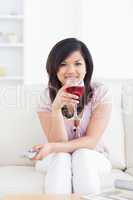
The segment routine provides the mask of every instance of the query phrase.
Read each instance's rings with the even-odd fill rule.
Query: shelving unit
[[[0,15],[0,20],[23,20],[24,19],[24,15],[7,15],[9,14],[5,15],[1,14],[3,15]]]
[[[24,80],[24,29],[24,0],[3,0],[5,1],[0,0],[0,6],[1,4],[0,11],[0,83],[3,82],[14,81],[16,83],[22,83]]]
[[[24,47],[24,44],[22,43],[10,43],[12,44],[6,43],[2,43],[4,44],[0,44],[0,47]]]
[[[16,80],[14,81],[19,80],[17,81],[22,80],[20,81],[24,80],[24,77],[20,77],[16,76],[17,77],[13,76],[5,76],[7,77],[2,77],[1,76],[0,81],[3,80]]]

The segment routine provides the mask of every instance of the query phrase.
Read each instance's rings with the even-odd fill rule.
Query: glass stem
[[[76,120],[78,118],[77,111],[77,104],[75,104],[74,109],[74,119]]]
[[[75,104],[74,109],[74,127],[76,127],[76,129],[79,125],[80,120],[77,113],[77,104]]]
[[[74,129],[73,129],[75,133],[77,136],[78,137],[80,137],[80,133],[79,126],[80,120],[77,113],[77,104],[75,104],[74,109]]]

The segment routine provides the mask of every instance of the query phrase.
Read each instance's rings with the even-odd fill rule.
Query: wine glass
[[[80,97],[83,96],[84,92],[84,81],[82,80],[80,80],[76,78],[69,78],[67,79],[65,84],[69,86],[66,88],[66,92],[76,95]],[[76,132],[78,131],[78,134],[79,136],[79,128],[80,118],[77,113],[77,104],[75,104],[74,109],[74,114],[72,119],[74,120],[74,124],[73,131]]]

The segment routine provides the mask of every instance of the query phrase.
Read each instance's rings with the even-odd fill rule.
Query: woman
[[[111,104],[109,92],[104,85],[97,83],[91,83],[91,79],[93,71],[93,65],[92,58],[88,49],[84,43],[74,38],[69,38],[61,41],[56,44],[51,51],[48,57],[46,68],[49,76],[48,90],[45,90],[41,96],[40,105],[38,111],[38,115],[45,135],[49,143],[37,145],[34,148],[38,153],[34,159],[38,160],[36,164],[36,168],[46,172],[45,183],[45,193],[69,193],[74,192],[82,194],[100,192],[101,188],[100,176],[107,175],[111,169],[111,163],[105,155],[106,151],[104,144],[101,142],[104,131],[107,126],[110,117],[111,109]],[[79,80],[83,80],[85,86],[84,95],[80,98],[76,95],[66,92],[67,85],[65,85],[67,78],[76,78]],[[76,103],[77,104],[78,116],[81,118],[79,130],[80,134],[78,136],[73,128],[74,121],[70,120],[73,114],[73,108]]]

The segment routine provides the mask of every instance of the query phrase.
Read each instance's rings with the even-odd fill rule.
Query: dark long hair
[[[75,51],[79,50],[84,59],[86,64],[86,74],[84,78],[85,91],[83,97],[80,98],[80,102],[78,105],[78,114],[83,110],[84,106],[85,105],[90,101],[93,95],[93,89],[91,88],[91,84],[90,84],[93,71],[93,63],[91,55],[86,45],[82,42],[75,38],[69,38],[62,40],[55,45],[50,52],[50,53],[47,60],[46,66],[47,72],[49,76],[49,80],[48,85],[50,98],[52,102],[53,102],[55,98],[58,91],[62,86],[60,82],[57,77],[57,73],[59,69],[61,62],[65,60],[69,55]],[[70,117],[67,111],[66,105],[62,110],[64,116]]]

